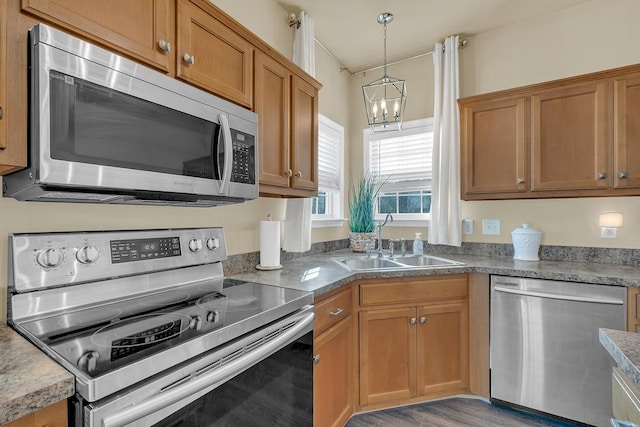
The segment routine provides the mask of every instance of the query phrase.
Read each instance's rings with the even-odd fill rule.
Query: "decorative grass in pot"
[[[371,251],[375,250],[376,240],[374,210],[374,203],[380,189],[376,177],[370,174],[366,174],[352,184],[349,203],[350,217],[349,223],[351,232],[350,237],[350,248],[355,252],[365,252],[367,241]]]

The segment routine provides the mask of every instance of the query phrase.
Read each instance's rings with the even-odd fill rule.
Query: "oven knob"
[[[197,315],[192,317],[189,326],[191,329],[195,329],[196,331],[200,331],[202,328],[202,320],[199,315],[198,317]]]
[[[92,373],[96,369],[99,358],[99,353],[95,351],[88,351],[79,358],[77,362],[78,367],[85,372]]]
[[[219,248],[220,247],[220,243],[219,238],[215,237],[213,238],[208,238],[206,244],[207,242],[207,248],[210,250],[214,250]]]
[[[83,246],[78,250],[76,254],[76,258],[80,263],[85,264],[90,264],[94,262],[98,259],[99,253],[95,247],[91,246]]]
[[[191,239],[188,244],[189,249],[193,252],[197,252],[202,249],[202,241],[199,239]]]
[[[51,268],[59,266],[64,260],[64,255],[61,250],[57,249],[50,248],[40,251],[37,256],[37,261],[39,265],[45,268]]]
[[[208,323],[215,323],[217,316],[218,318],[218,313],[215,311],[211,311],[207,313],[206,319]]]

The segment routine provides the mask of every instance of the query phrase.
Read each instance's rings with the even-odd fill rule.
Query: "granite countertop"
[[[316,297],[358,279],[403,277],[463,273],[471,272],[520,277],[621,286],[640,286],[640,266],[631,265],[557,261],[518,261],[511,257],[495,256],[457,255],[432,253],[432,255],[464,263],[466,265],[428,269],[408,269],[389,271],[352,272],[335,262],[332,258],[351,256],[364,256],[347,250],[343,250],[319,255],[304,257],[283,263],[283,269],[267,271],[252,270],[230,276],[239,279],[309,291]]]
[[[601,343],[614,359],[618,366],[636,386],[640,389],[640,334],[631,332],[601,328],[599,331],[599,339]]]
[[[0,425],[11,421],[65,399],[74,394],[74,376],[52,360],[13,330],[5,325],[0,325]]]

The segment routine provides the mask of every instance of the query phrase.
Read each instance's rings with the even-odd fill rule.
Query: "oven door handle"
[[[278,350],[311,324],[314,318],[314,312],[304,314],[296,324],[281,335],[244,356],[230,362],[226,365],[208,372],[201,374],[181,385],[161,393],[145,401],[126,408],[121,411],[111,414],[103,418],[103,427],[120,427],[133,422],[162,409],[218,383],[226,381],[262,360]]]
[[[228,195],[230,182],[231,180],[233,157],[233,148],[230,127],[227,116],[223,114],[219,114],[219,118],[221,129],[221,133],[224,145],[224,161],[223,170],[219,187],[219,193],[222,195]]]

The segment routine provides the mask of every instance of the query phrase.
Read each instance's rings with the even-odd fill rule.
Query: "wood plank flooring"
[[[523,426],[546,427],[570,427],[575,425],[523,412],[500,406],[493,405],[484,400],[464,397],[455,397],[436,401],[359,414],[354,415],[344,427],[459,427],[463,426],[470,427],[519,427]]]

